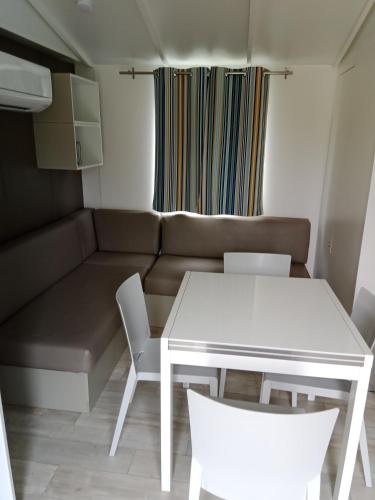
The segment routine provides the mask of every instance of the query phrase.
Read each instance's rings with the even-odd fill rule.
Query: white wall
[[[311,224],[310,250],[307,267],[311,275],[314,271],[314,267],[320,207],[327,156],[336,73],[332,68],[325,66],[293,67],[294,75],[286,81],[279,77],[271,77],[270,85],[264,172],[264,215],[272,215],[309,218]]]
[[[357,293],[362,286],[366,288],[375,294],[375,164],[373,170],[368,203],[365,222],[361,249],[356,286],[356,291]]]
[[[0,11],[0,27],[11,32],[40,45],[48,48],[76,60],[77,58],[65,44],[39,15],[26,0],[1,0]]]
[[[103,142],[104,166],[97,169],[90,169],[84,172],[83,179],[85,206],[150,210],[152,206],[154,175],[154,102],[153,78],[149,76],[137,76],[133,81],[132,77],[119,75],[119,66],[104,65],[95,67],[96,75],[100,85]]]
[[[375,47],[375,12],[374,10],[344,62],[340,67],[340,75],[337,81],[334,115],[327,172],[325,191],[322,204],[316,264],[317,277],[326,278],[347,310],[351,310],[357,277],[358,266],[362,240],[375,147],[375,61],[373,56]],[[361,275],[367,272],[366,260]]]
[[[309,218],[312,223],[311,250],[308,264],[309,270],[313,272],[317,225],[329,134],[331,108],[334,89],[335,72],[327,67],[294,67],[294,76],[286,81],[279,77],[271,78],[265,176],[265,193],[264,206],[266,214]],[[96,66],[96,72],[100,84],[104,146],[104,166],[98,169],[91,169],[83,172],[85,206],[142,209],[151,209],[152,203],[154,160],[154,109],[153,78],[149,76],[139,76],[134,80],[127,76],[118,76],[119,66]]]

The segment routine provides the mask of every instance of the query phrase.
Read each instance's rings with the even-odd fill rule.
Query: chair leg
[[[306,500],[319,500],[320,498],[320,492],[321,478],[319,474],[318,476],[309,483],[307,487],[307,491]]]
[[[132,403],[136,389],[137,383],[137,379],[136,382],[133,387],[133,389],[131,393],[129,404],[130,405]]]
[[[370,488],[373,486],[372,481],[371,470],[369,456],[367,440],[365,424],[363,420],[360,437],[360,441],[359,443],[362,462],[366,487]]]
[[[219,393],[219,397],[222,398],[224,397],[225,384],[226,380],[226,374],[227,370],[223,368],[222,370],[221,368],[220,378]]]
[[[272,387],[270,382],[266,380],[264,380],[264,374],[261,387],[260,398],[260,403],[265,404],[269,404],[270,400],[271,393]]]
[[[210,377],[210,396],[213,397],[218,397],[218,381],[216,377]]]
[[[313,393],[309,393],[308,396],[308,401],[315,401],[315,394]]]
[[[189,493],[189,500],[199,500],[201,485],[202,474],[202,470],[199,464],[194,457],[192,457],[191,466],[190,478]]]
[[[189,389],[190,385],[189,383],[184,383],[182,384],[184,389]]]
[[[114,456],[116,452],[121,433],[124,423],[129,405],[131,400],[134,393],[137,382],[137,378],[135,368],[133,363],[130,368],[126,385],[121,404],[120,409],[112,442],[110,450],[110,456]]]
[[[292,407],[296,408],[298,404],[298,393],[294,391],[292,393]]]

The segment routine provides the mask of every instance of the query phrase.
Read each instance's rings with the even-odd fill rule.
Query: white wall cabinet
[[[100,114],[99,87],[97,82],[72,74],[52,74],[53,96],[53,104],[44,111],[33,115],[35,143],[38,168],[48,169],[79,170],[92,167],[97,167],[103,165],[102,140]]]

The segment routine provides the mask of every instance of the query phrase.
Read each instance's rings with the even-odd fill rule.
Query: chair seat
[[[273,374],[268,373],[264,375],[264,381],[271,381],[275,389],[277,385],[282,385],[295,386],[299,393],[312,392],[316,395],[319,395],[321,391],[325,394],[330,392],[332,393],[331,397],[345,398],[345,394],[349,394],[351,386],[350,382],[345,380],[341,380],[321,378],[289,375]]]
[[[144,351],[140,357],[137,364],[137,371],[147,373],[151,373],[155,374],[155,381],[158,374],[160,378],[160,339],[156,338],[148,338]],[[217,369],[209,367],[201,367],[182,365],[174,365],[174,375],[177,376],[217,377]]]

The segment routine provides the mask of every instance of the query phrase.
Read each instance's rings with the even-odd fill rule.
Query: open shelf
[[[97,83],[75,75],[71,75],[71,87],[73,110],[73,119],[77,122],[98,122],[100,119],[99,94],[99,89]]]
[[[103,164],[102,142],[100,112],[99,87],[97,82],[72,74],[53,74],[53,104],[42,113],[34,114],[34,130],[38,167],[45,169],[55,169],[78,170],[100,166]]]

